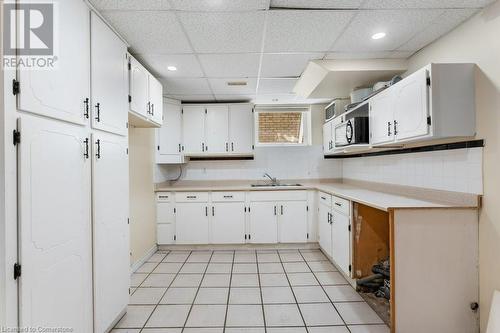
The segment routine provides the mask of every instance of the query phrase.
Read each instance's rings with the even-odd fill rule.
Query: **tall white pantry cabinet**
[[[126,45],[111,30],[82,0],[58,1],[60,52],[57,70],[34,71],[20,67],[15,75],[19,89],[15,94],[17,107],[17,129],[13,137],[18,151],[18,259],[19,327],[66,327],[82,333],[107,331],[117,320],[127,307],[129,282],[128,169],[128,136],[127,123],[128,113]]]

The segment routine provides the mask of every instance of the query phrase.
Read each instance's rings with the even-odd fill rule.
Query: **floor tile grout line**
[[[224,320],[223,333],[225,333],[226,330],[227,318],[229,306],[229,304],[231,292],[232,278],[234,266],[235,256],[235,251],[233,251],[232,261],[231,268],[230,276],[229,281],[228,293],[226,305],[226,309],[225,316]]]
[[[185,329],[190,316],[192,310],[195,304],[196,300],[198,294],[206,274],[206,272],[208,269],[209,264],[213,256],[214,252],[215,251],[211,251],[211,254],[206,266],[203,274],[201,279],[194,297],[183,326],[181,332],[182,333],[183,333]],[[186,260],[186,262],[193,253],[193,251],[192,250],[190,255]]]
[[[258,252],[256,251],[255,250],[255,255],[257,270],[257,274],[259,289],[261,304],[261,306],[263,318],[264,332],[267,333],[267,326],[265,313],[264,304],[263,298],[261,281],[260,277],[260,273],[258,256]]]
[[[139,285],[135,287],[131,287],[131,288],[135,288],[134,292],[129,295],[130,296],[135,293],[136,290],[141,287],[144,282],[148,279],[153,272],[159,265],[163,260],[170,252],[169,252],[163,257],[162,261],[156,263],[156,266],[150,271],[152,272],[146,273],[147,275],[144,279]],[[135,271],[133,274],[140,273],[140,272]],[[141,266],[148,262],[146,260],[146,262],[141,265]],[[152,263],[154,263],[153,261]]]
[[[192,252],[191,250],[188,256],[182,264],[178,271],[175,275],[171,282],[170,282],[168,286],[156,305],[153,309],[153,310],[150,314],[147,319],[144,323],[143,326],[140,331],[141,333],[146,327],[146,325],[160,304],[160,303],[168,290],[172,285],[175,280],[179,274],[180,271],[184,265],[187,261]],[[172,251],[168,253],[167,256],[171,254],[174,251]],[[164,260],[166,258],[165,256]]]
[[[303,321],[306,332],[309,333],[309,330],[306,323],[301,309],[297,300],[297,298],[294,291],[288,276],[288,274],[286,270],[280,255],[278,252],[278,257],[279,259],[286,278],[289,284],[290,289],[295,300],[295,305],[296,305],[302,320]]]
[[[331,305],[332,305],[344,324],[347,330],[351,333],[351,331],[347,325],[347,324],[335,305],[334,303],[326,291],[323,285],[319,280],[315,273],[312,270],[310,267],[309,263],[304,256],[303,257],[302,251],[299,251],[300,254],[304,259],[307,265],[311,271],[314,277],[317,281],[319,285],[322,289],[325,294],[330,301]]]

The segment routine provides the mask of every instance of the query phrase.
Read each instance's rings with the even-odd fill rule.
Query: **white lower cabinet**
[[[332,218],[331,228],[332,248],[332,253],[331,251],[332,258],[342,271],[346,274],[350,276],[350,268],[351,264],[350,251],[351,247],[350,236],[350,217],[338,212],[334,210],[331,216]]]
[[[211,233],[210,242],[216,244],[239,244],[245,242],[245,202],[214,202],[211,208]]]
[[[331,215],[331,201],[331,195],[325,193],[319,192],[318,197],[319,204],[318,205],[318,235],[320,247],[329,255],[331,256],[332,250],[332,236]]]
[[[209,229],[208,206],[208,202],[176,202],[176,240],[178,244],[209,244]]]
[[[278,239],[280,243],[292,243],[307,242],[308,236],[307,213],[308,208],[307,201],[292,201],[286,202],[279,202],[279,212],[278,221],[279,237]]]
[[[249,239],[250,243],[278,243],[277,211],[276,203],[271,201],[267,202],[263,201],[264,202],[251,202],[250,207]]]
[[[173,203],[172,204],[173,198],[170,193],[157,193],[157,219],[156,217],[157,225],[157,241],[159,245],[174,244],[175,228],[175,219]]]

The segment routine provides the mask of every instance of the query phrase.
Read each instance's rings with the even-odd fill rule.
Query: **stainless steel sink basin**
[[[301,184],[251,184],[251,187],[297,187],[302,186]]]

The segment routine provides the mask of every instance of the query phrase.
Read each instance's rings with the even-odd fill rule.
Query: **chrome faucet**
[[[277,179],[278,178],[273,177],[270,175],[268,174],[270,173],[266,173],[262,176],[265,177],[266,177],[270,179],[272,183],[272,185],[278,185],[279,183]]]

